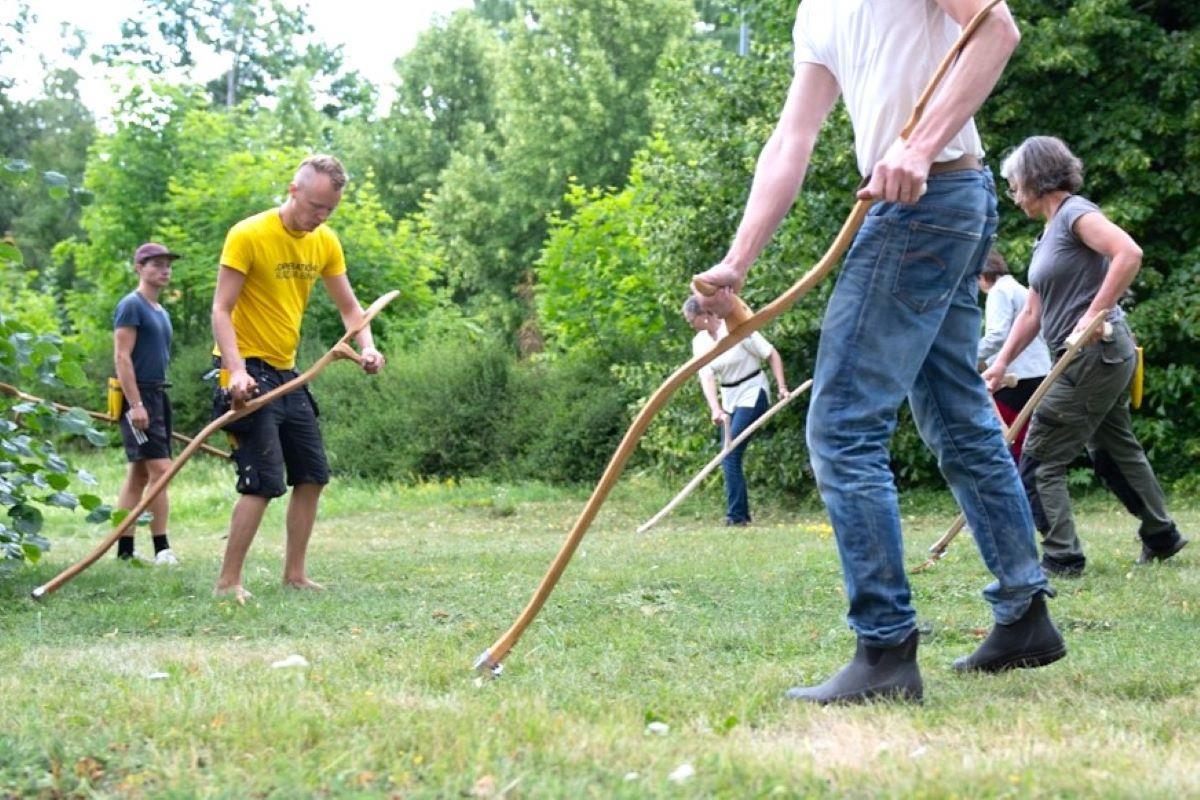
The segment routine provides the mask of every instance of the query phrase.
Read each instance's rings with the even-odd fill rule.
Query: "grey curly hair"
[[[1000,175],[1008,182],[1038,197],[1059,190],[1075,193],[1082,187],[1084,170],[1081,160],[1075,156],[1061,139],[1051,136],[1034,136],[1026,139],[1002,161]]]

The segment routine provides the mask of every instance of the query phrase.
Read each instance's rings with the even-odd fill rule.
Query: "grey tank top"
[[[1053,354],[1066,347],[1066,340],[1094,298],[1107,275],[1109,259],[1084,244],[1074,233],[1074,224],[1083,215],[1100,209],[1084,197],[1070,195],[1063,202],[1045,230],[1035,243],[1028,273],[1030,288],[1037,292],[1042,302],[1042,333]],[[1107,320],[1115,324],[1125,316],[1119,307],[1114,307]]]

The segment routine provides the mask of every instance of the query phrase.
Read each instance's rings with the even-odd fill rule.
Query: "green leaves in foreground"
[[[44,517],[38,505],[72,510],[81,507],[88,512],[87,522],[102,523],[114,516],[112,508],[94,494],[77,494],[71,491],[72,483],[95,484],[95,479],[85,472],[75,472],[66,458],[57,452],[54,442],[79,437],[96,446],[108,443],[108,434],[94,428],[91,419],[79,408],[60,413],[48,404],[10,398],[4,394],[0,414],[0,575],[21,561],[36,562],[51,543],[41,535]],[[79,348],[54,335],[36,333],[20,323],[0,317],[0,381],[21,386],[57,388],[64,384],[82,385],[85,381]]]

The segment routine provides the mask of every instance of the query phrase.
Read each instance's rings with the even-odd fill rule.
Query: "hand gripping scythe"
[[[372,319],[400,293],[392,290],[380,297],[365,310],[359,323],[349,330],[323,355],[303,373],[264,394],[249,400],[240,407],[232,408],[205,426],[172,463],[171,467],[144,493],[142,498],[112,532],[87,556],[46,583],[34,589],[31,594],[34,599],[40,599],[52,593],[98,560],[131,527],[159,493],[163,490],[208,437],[228,424],[251,414],[274,400],[306,385],[335,360],[347,359],[358,363],[362,360],[349,344],[352,338],[367,327]]]
[[[735,297],[735,309],[726,320],[728,334],[709,351],[692,359],[676,370],[652,395],[633,421],[568,535],[529,602],[507,631],[476,659],[474,668],[499,674],[501,662],[542,608],[654,416],[676,391],[702,367],[732,348],[755,331],[772,321],[823,280],[848,249],[872,204],[871,200],[857,200],[834,241],[819,262],[786,291],[753,315],[741,299]],[[899,136],[905,140],[919,122],[932,95],[974,32],[1000,0],[990,0],[963,29],[957,41],[943,59],[921,95]],[[698,290],[709,294],[715,292],[715,287],[695,286]]]

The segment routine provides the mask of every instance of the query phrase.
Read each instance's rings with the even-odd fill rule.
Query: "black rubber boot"
[[[875,700],[896,700],[921,702],[923,697],[923,684],[916,658],[919,634],[915,629],[900,645],[890,648],[870,646],[859,637],[855,655],[851,662],[829,680],[817,686],[792,688],[787,693],[787,698],[821,704],[849,704],[869,702]]]
[[[1180,535],[1176,527],[1172,527],[1169,531],[1145,537],[1142,542],[1142,551],[1136,563],[1142,565],[1157,561],[1164,561],[1170,558],[1180,551],[1190,541]]]
[[[1066,655],[1066,647],[1061,635],[1050,619],[1043,594],[1039,592],[1033,598],[1029,608],[1021,618],[1008,625],[996,624],[988,636],[975,652],[970,655],[955,660],[952,667],[959,672],[979,671],[994,673],[1016,668],[1035,668],[1053,663]]]

